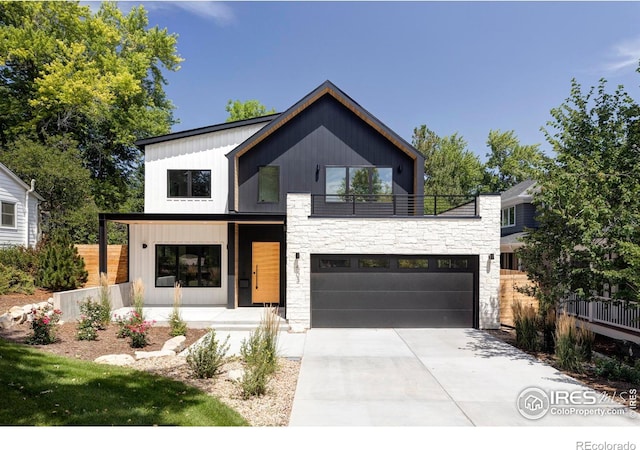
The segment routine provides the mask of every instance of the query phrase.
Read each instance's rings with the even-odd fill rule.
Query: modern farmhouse
[[[146,287],[146,306],[172,306],[174,282],[183,285],[183,305],[239,308],[278,304],[292,328],[329,327],[499,327],[498,294],[500,278],[500,198],[497,194],[466,197],[439,196],[424,192],[424,157],[413,147],[328,80],[283,113],[158,136],[137,142],[145,155],[145,213],[100,213],[100,271],[107,272],[107,222],[127,224],[129,231],[129,279],[141,278]]]

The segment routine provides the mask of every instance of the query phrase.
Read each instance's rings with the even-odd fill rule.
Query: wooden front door
[[[252,242],[252,292],[251,299],[252,303],[279,303],[280,299],[280,242]]]

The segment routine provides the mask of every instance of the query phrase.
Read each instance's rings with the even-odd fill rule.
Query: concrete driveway
[[[565,375],[482,331],[470,329],[310,329],[306,335],[301,368],[289,426],[582,426],[640,426],[639,415],[591,390]],[[547,412],[540,419],[525,418],[519,411],[518,401],[522,410],[531,417]]]

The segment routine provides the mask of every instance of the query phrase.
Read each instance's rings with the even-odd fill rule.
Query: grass
[[[21,345],[0,340],[0,425],[29,425],[46,426],[75,425],[152,426],[244,426],[249,425],[239,414],[216,399],[196,389],[179,382],[151,374],[122,367],[105,365],[57,356]]]

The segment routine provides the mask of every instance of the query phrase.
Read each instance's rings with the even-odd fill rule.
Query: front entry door
[[[252,242],[252,292],[251,299],[252,303],[279,303],[280,299],[280,242]]]

